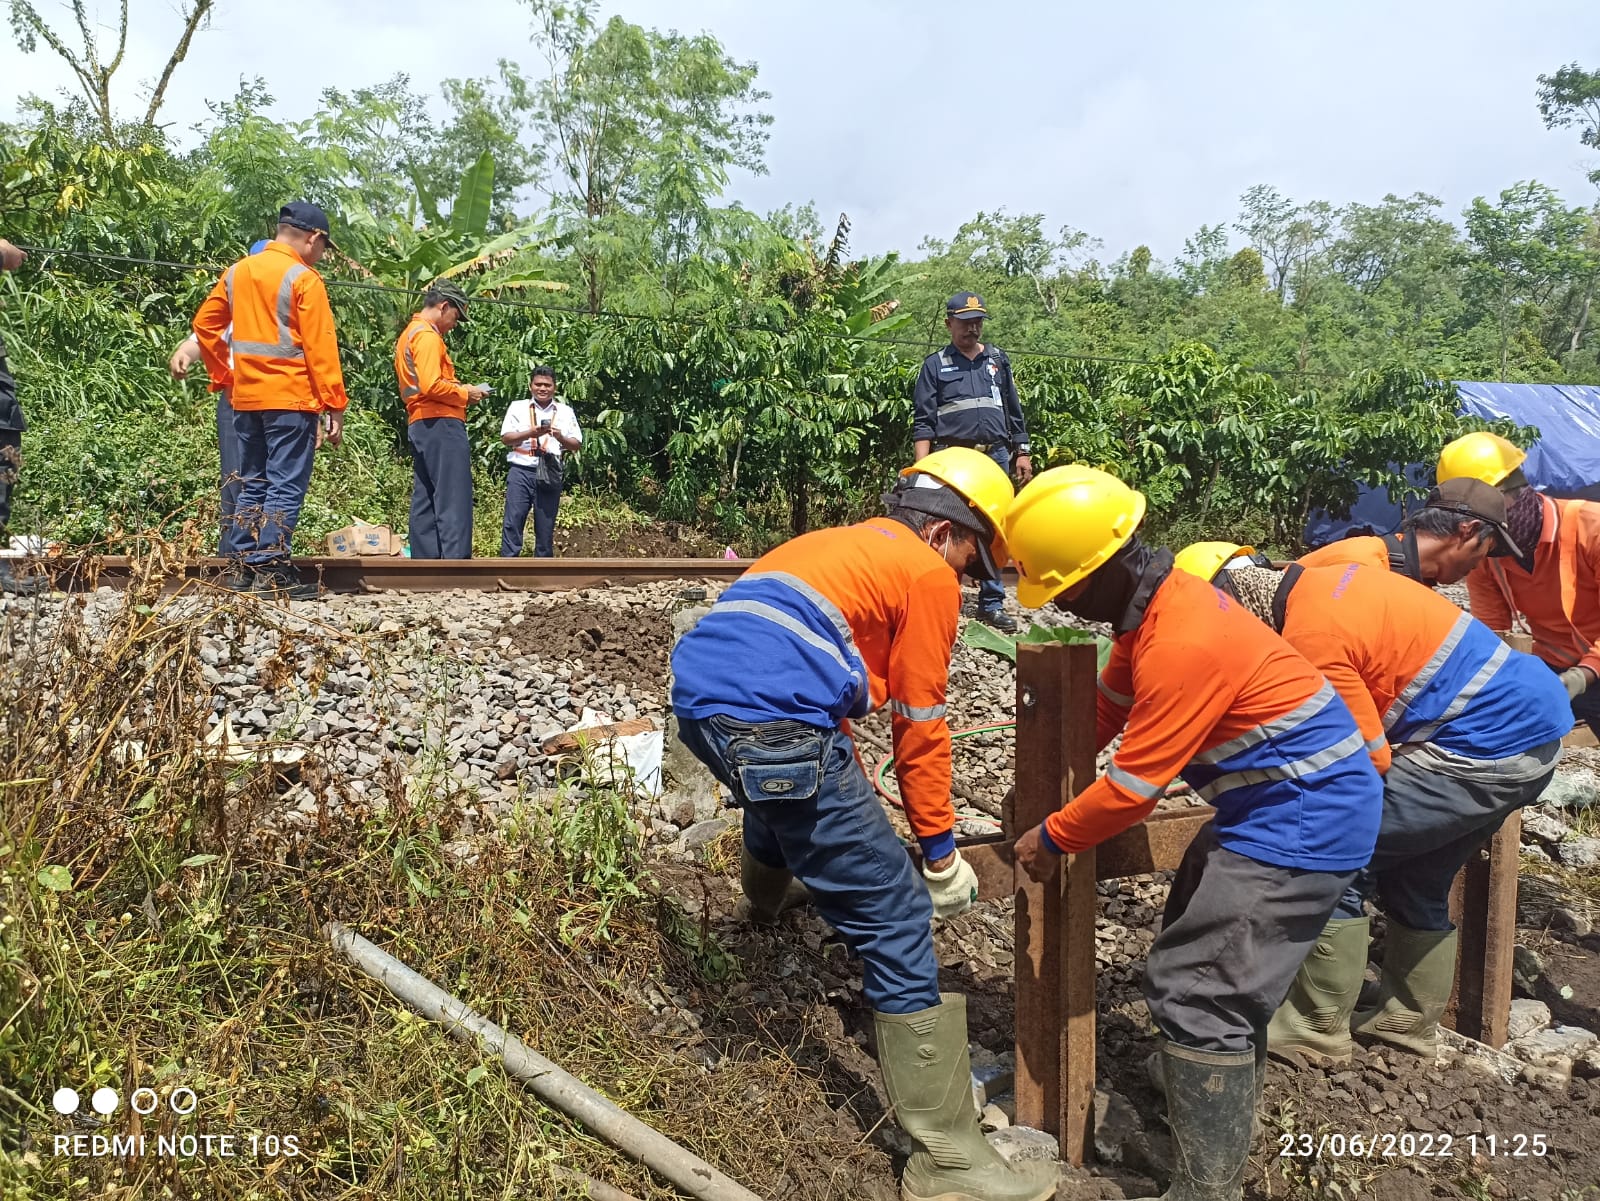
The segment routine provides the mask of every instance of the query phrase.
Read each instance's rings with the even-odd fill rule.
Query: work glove
[[[1590,675],[1583,668],[1575,666],[1560,673],[1559,678],[1565,688],[1570,700],[1574,700],[1589,688],[1591,681]]]
[[[975,872],[957,850],[952,863],[939,871],[930,871],[925,863],[922,871],[933,905],[935,915],[942,918],[952,917],[968,909],[978,896],[978,883]]]

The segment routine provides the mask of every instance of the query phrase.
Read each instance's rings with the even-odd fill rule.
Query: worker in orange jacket
[[[1217,812],[1187,849],[1169,893],[1163,925],[1148,955],[1144,995],[1164,1040],[1154,1065],[1164,1086],[1175,1147],[1170,1197],[1192,1201],[1238,1201],[1252,1140],[1254,1111],[1265,1068],[1267,1026],[1337,902],[1372,854],[1382,806],[1382,785],[1348,706],[1305,658],[1214,587],[1174,568],[1172,553],[1145,546],[1135,533],[1145,511],[1145,497],[1104,472],[1067,465],[1046,471],[1018,492],[1006,522],[1007,544],[1019,569],[1018,601],[1029,608],[1051,603],[1079,617],[1112,626],[1112,651],[1098,682],[1097,745],[1123,737],[1105,774],[1014,844],[1017,862],[1036,881],[1052,877],[1064,855],[1091,848],[1147,817],[1179,773]]]
[[[408,418],[408,437],[413,453],[414,480],[407,537],[412,559],[468,559],[472,554],[473,500],[470,446],[465,424],[467,406],[489,395],[488,387],[459,384],[443,337],[466,319],[468,301],[460,288],[451,281],[439,281],[425,292],[421,310],[414,315],[396,343],[394,367]]]
[[[1555,500],[1529,487],[1521,467],[1526,454],[1502,437],[1475,432],[1445,446],[1438,467],[1439,479],[1473,478],[1498,489],[1506,496],[1508,528],[1520,551],[1515,557],[1489,559],[1466,578],[1471,611],[1497,634],[1512,631],[1520,617],[1532,634],[1534,654],[1559,676],[1571,702],[1574,717],[1583,720],[1600,738],[1600,691],[1592,688],[1600,674],[1600,504],[1578,500]]]
[[[1397,532],[1382,536],[1364,536],[1342,539],[1309,552],[1297,561],[1305,567],[1319,567],[1356,562],[1399,573],[1428,586],[1458,583],[1491,556],[1500,557],[1518,553],[1508,531],[1505,497],[1496,489],[1471,478],[1443,480],[1428,495],[1425,506],[1409,516]]]
[[[948,666],[959,623],[961,574],[996,580],[1007,557],[999,527],[1013,490],[1005,471],[980,451],[950,447],[919,460],[887,497],[886,517],[803,535],[762,556],[673,647],[671,700],[682,742],[713,772],[743,811],[742,887],[754,913],[769,919],[805,895],[863,961],[863,989],[874,1010],[880,1061],[897,1119],[916,1144],[902,1177],[906,1201],[1041,1201],[1054,1193],[1054,1172],[1039,1164],[1008,1167],[979,1130],[971,1100],[964,997],[940,994],[929,919],[961,912],[976,898],[976,877],[955,847],[946,698]],[[846,722],[885,705],[891,710],[896,772],[907,817],[924,853],[921,884],[860,765]]]
[[[1457,939],[1449,914],[1449,889],[1462,866],[1515,810],[1536,800],[1552,776],[1571,720],[1563,687],[1537,659],[1511,650],[1495,633],[1443,597],[1383,568],[1349,564],[1307,569],[1295,564],[1283,573],[1251,565],[1219,571],[1215,581],[1321,670],[1352,710],[1385,786],[1382,820],[1372,861],[1342,899],[1268,1029],[1273,1052],[1338,1064],[1351,1059],[1351,1027],[1361,1036],[1430,1057],[1436,1053],[1438,1024],[1454,982]],[[1354,1012],[1366,967],[1370,921],[1363,907],[1372,895],[1388,920],[1379,995],[1366,1009]]]
[[[329,443],[340,443],[347,404],[333,316],[323,281],[314,269],[332,245],[327,216],[319,206],[298,200],[282,206],[275,238],[259,253],[241,259],[225,271],[197,312],[192,325],[213,392],[229,391],[239,445],[241,486],[235,514],[243,533],[235,543],[241,552],[232,586],[295,599],[315,597],[316,586],[300,584],[291,559],[292,537],[310,480],[319,424],[325,417]]]

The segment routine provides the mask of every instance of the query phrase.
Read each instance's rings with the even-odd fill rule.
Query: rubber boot
[[[1267,1031],[1270,1051],[1282,1058],[1310,1061],[1315,1064],[1341,1064],[1350,1061],[1354,1048],[1349,1028],[1366,968],[1371,918],[1364,917],[1330,920],[1299,969],[1286,998],[1272,1018]]]
[[[1438,1023],[1448,1003],[1454,981],[1458,937],[1456,931],[1418,931],[1392,921],[1388,922],[1377,1006],[1356,1012],[1353,1025],[1354,1033],[1431,1058],[1437,1055]]]
[[[1258,1055],[1256,1050],[1234,1053],[1212,1052],[1169,1043],[1162,1048],[1162,1061],[1173,1146],[1173,1160],[1170,1184],[1161,1198],[1145,1198],[1140,1201],[1241,1201],[1243,1178],[1253,1140]]]
[[[769,867],[753,857],[746,848],[741,849],[741,885],[747,904],[747,919],[764,924],[772,924],[783,912],[805,905],[809,900],[810,893],[787,869]]]
[[[943,993],[941,1005],[909,1014],[874,1013],[880,1065],[897,1122],[917,1146],[906,1164],[901,1183],[901,1201],[1043,1201],[1054,1196],[1059,1172],[1055,1162],[1031,1159],[1009,1164],[983,1137],[973,1101],[964,996]]]

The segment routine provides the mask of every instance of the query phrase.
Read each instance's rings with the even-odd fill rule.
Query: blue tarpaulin
[[[1505,419],[1540,429],[1540,437],[1530,448],[1523,470],[1531,485],[1556,496],[1600,497],[1600,387],[1575,385],[1540,385],[1456,381],[1460,412],[1490,420]],[[1347,519],[1319,510],[1311,514],[1302,538],[1311,549],[1345,537],[1388,533],[1398,529],[1408,512],[1422,502],[1415,500],[1404,510],[1390,499],[1386,489],[1362,487]],[[1423,487],[1432,482],[1433,463],[1408,466],[1407,478]]]

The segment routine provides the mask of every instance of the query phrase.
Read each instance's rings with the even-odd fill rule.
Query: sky
[[[1536,77],[1571,61],[1600,68],[1600,23],[1592,0],[1358,0],[1316,4],[1279,0],[1150,0],[1120,4],[1074,0],[806,0],[605,0],[601,10],[649,27],[713,33],[735,59],[757,62],[773,118],[765,177],[736,173],[727,197],[760,212],[811,200],[826,224],[848,212],[856,252],[913,251],[928,235],[946,239],[978,211],[1043,212],[1048,230],[1067,224],[1102,240],[1107,261],[1142,243],[1169,260],[1201,224],[1231,223],[1245,189],[1265,182],[1295,200],[1374,203],[1388,193],[1430,192],[1454,219],[1472,198],[1536,178],[1580,204],[1595,197],[1582,172],[1600,157],[1580,147],[1575,130],[1546,131],[1536,109]],[[528,40],[528,9],[516,0],[276,0],[268,7],[223,0],[176,76],[161,117],[190,141],[189,127],[206,117],[205,100],[231,96],[241,78],[263,75],[284,119],[308,116],[324,86],[358,87],[404,71],[426,92],[444,78],[489,75],[502,55],[538,75],[543,60]],[[176,0],[131,0],[133,28],[120,82],[121,109],[136,115],[177,34]],[[11,118],[18,93],[55,94],[72,80],[48,49],[24,56],[8,38],[0,44],[0,116]],[[34,0],[48,20],[71,20],[63,0]],[[89,0],[89,9],[114,22],[118,0]]]

